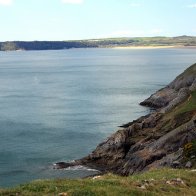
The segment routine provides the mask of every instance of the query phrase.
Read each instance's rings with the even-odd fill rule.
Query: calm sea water
[[[40,178],[58,178],[65,177],[72,178],[85,176],[94,173],[83,168],[57,171],[52,169],[51,165],[56,162],[61,161],[69,161],[83,157],[95,149],[96,145],[116,130],[118,126],[134,119],[149,112],[147,108],[139,106],[138,103],[148,97],[150,94],[166,85],[172,80],[188,66],[196,62],[196,49],[162,49],[134,50],[106,49],[72,49],[57,51],[0,52],[0,187],[11,186]]]

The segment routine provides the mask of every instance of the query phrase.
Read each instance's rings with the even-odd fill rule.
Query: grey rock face
[[[175,105],[176,104],[177,104],[181,101],[179,100],[183,101],[183,98],[187,96],[187,92],[188,90],[193,91],[196,89],[196,64],[195,64],[191,66],[181,74],[173,81],[166,87],[158,91],[142,102],[140,104],[145,106],[157,108],[161,108],[166,106],[170,103]],[[178,99],[172,103],[171,103],[172,99],[173,101],[174,99]]]
[[[179,161],[174,161],[173,163],[172,161],[171,167],[175,168],[179,168],[181,164]]]

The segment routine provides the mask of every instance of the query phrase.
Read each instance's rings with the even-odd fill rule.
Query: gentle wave
[[[72,171],[76,171],[81,170],[79,171],[83,170],[90,171],[99,172],[99,170],[87,167],[88,166],[78,165],[74,165],[76,166],[71,166],[64,168],[61,169],[69,171],[71,170]],[[72,161],[68,161],[65,163],[71,163],[69,164],[74,163],[75,163],[75,160],[70,160]],[[57,164],[58,163],[53,163],[53,166],[56,166]]]
[[[99,170],[94,169],[86,167],[81,165],[76,165],[78,166],[72,166],[65,169],[66,170],[70,170],[74,171],[79,170],[83,170],[92,171],[99,172]]]

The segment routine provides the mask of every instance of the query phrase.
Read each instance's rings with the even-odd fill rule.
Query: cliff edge
[[[122,128],[98,145],[94,151],[86,157],[75,161],[74,165],[83,165],[103,171],[116,173],[122,175],[128,175],[139,172],[149,170],[150,168],[171,167],[180,168],[185,167],[190,168],[196,166],[196,63],[187,69],[166,87],[158,91],[140,104],[146,106],[156,108],[156,110],[149,114],[122,126]],[[62,162],[56,164],[57,168],[66,167],[71,165]]]

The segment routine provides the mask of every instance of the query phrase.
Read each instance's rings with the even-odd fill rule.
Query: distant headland
[[[12,41],[0,42],[0,51],[14,51],[19,50],[17,51],[24,50],[58,50],[76,48],[114,48],[125,49],[130,48],[141,49],[148,48],[146,49],[159,48],[184,47],[189,47],[187,48],[196,47],[196,36],[190,36],[182,35],[184,36],[172,37],[166,37],[162,36],[156,37],[136,37],[120,38],[116,38],[94,39],[83,40],[61,41]]]

